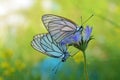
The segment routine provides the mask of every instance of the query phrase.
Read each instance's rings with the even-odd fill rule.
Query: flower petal
[[[90,38],[92,31],[92,27],[87,26],[85,30],[85,33],[83,37],[83,41],[88,41]]]

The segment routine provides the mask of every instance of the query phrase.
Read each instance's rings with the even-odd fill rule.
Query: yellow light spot
[[[5,69],[10,67],[10,64],[7,62],[2,62],[1,64],[1,68]]]
[[[4,80],[3,79],[0,75],[0,80]]]
[[[84,61],[84,59],[81,51],[80,51],[73,57],[76,63],[79,63]]]
[[[13,55],[13,51],[9,49],[8,50],[4,52],[1,56],[3,57],[1,58],[7,59],[11,58]]]
[[[10,68],[5,69],[4,68],[3,75],[8,76],[12,75],[15,71],[16,70],[12,67],[8,67]]]
[[[24,69],[25,68],[25,64],[23,63],[21,62],[23,61],[17,60],[15,63],[15,65],[18,71],[19,69],[20,71]]]
[[[120,29],[116,28],[115,27],[115,31],[118,33],[120,33]]]
[[[4,70],[3,75],[7,76],[11,75],[10,74],[9,70]]]
[[[15,72],[15,69],[12,67],[10,67],[9,70],[11,73]]]

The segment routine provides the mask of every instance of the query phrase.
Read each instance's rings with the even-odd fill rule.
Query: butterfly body
[[[64,62],[66,61],[69,56],[70,58],[70,54],[65,52],[64,55],[64,56],[61,61]]]

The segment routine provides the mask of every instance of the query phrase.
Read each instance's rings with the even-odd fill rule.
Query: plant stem
[[[84,72],[86,79],[87,80],[89,80],[88,75],[86,63],[86,56],[85,51],[83,51],[84,61]]]

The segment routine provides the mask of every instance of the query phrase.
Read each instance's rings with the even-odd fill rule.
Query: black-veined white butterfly
[[[67,49],[65,45],[60,45],[62,44],[57,43],[52,39],[50,34],[39,34],[35,36],[34,37],[31,43],[32,47],[36,50],[42,53],[51,57],[57,58],[61,58],[61,61],[63,62],[67,61],[66,60],[70,55],[67,51]]]
[[[61,58],[61,60],[52,70],[53,72],[54,70],[56,74],[58,67],[59,66],[61,62],[65,62],[71,55],[69,54],[65,45],[61,45],[60,43],[56,43],[52,38],[50,34],[39,34],[35,36],[34,37],[31,43],[32,47],[36,50],[44,54],[54,58]]]
[[[66,38],[66,37],[73,36],[77,33],[75,32],[79,32],[79,34],[82,32],[83,28],[82,26],[80,27],[75,23],[72,21],[66,18],[59,16],[51,14],[46,14],[42,16],[42,20],[46,28],[51,35],[53,39],[57,42],[60,42]]]

